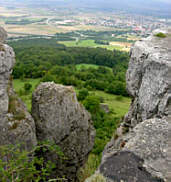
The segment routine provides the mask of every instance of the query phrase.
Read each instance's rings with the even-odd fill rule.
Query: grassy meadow
[[[100,67],[98,65],[90,64],[77,64],[76,66],[77,70],[85,69],[94,68],[92,69],[97,69]],[[112,68],[105,66],[105,68],[106,68],[111,71],[112,71]]]
[[[14,79],[13,82],[14,89],[15,91],[23,101],[27,107],[29,112],[31,111],[31,107],[32,93],[36,87],[40,82],[40,79],[26,79],[22,80],[18,79]],[[25,94],[22,94],[23,90],[24,92],[24,87],[25,83],[29,83],[33,86],[32,87],[29,93]]]
[[[113,44],[107,45],[103,45],[95,43],[95,41],[90,39],[86,40],[74,41],[60,41],[57,43],[63,44],[68,47],[90,47],[97,48],[95,47],[105,48],[109,50],[113,50],[115,49],[120,50],[124,49],[124,46],[117,44],[119,45],[111,45]]]

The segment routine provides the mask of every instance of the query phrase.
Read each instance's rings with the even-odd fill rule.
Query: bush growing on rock
[[[64,181],[64,179],[60,179],[57,177],[54,179],[50,179],[49,177],[52,171],[55,170],[55,164],[50,161],[45,161],[45,159],[35,155],[42,151],[46,151],[49,150],[56,153],[62,158],[64,158],[63,154],[60,150],[60,148],[56,145],[47,141],[45,142],[39,143],[39,145],[35,147],[32,151],[21,150],[21,145],[10,145],[0,146],[0,154],[1,158],[0,163],[0,178],[1,182],[8,182],[6,181],[13,182],[27,182],[25,181],[32,182],[30,181],[41,182],[55,181],[59,180]]]
[[[161,32],[160,32],[156,34],[155,35],[155,36],[161,38],[165,38],[166,36],[167,35]]]

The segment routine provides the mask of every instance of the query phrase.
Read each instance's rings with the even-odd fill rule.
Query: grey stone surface
[[[167,153],[167,164],[166,177],[167,181],[170,182],[171,180],[171,63],[170,66],[170,71],[168,75],[169,85],[169,93],[168,108],[168,112],[169,110],[167,119],[168,123],[168,127],[169,133],[167,142],[168,146],[166,153]]]
[[[167,167],[166,162],[167,164],[167,157],[166,159],[167,153],[166,154],[167,148],[167,140],[169,132],[168,129],[168,122],[164,119],[159,119],[156,118],[152,119],[146,120],[139,124],[124,138],[123,137],[123,141],[125,141],[125,145],[122,150],[125,151],[130,151],[132,152],[144,160],[144,164],[143,164],[147,171],[149,171],[153,176],[157,176],[163,178],[165,178],[165,174]]]
[[[7,89],[10,76],[11,72],[12,74],[12,69],[14,65],[15,61],[15,55],[12,48],[7,45],[3,44],[1,45],[0,46],[0,114],[5,113],[7,113],[8,109],[8,98]]]
[[[89,153],[93,147],[94,143],[95,133],[89,113],[85,110],[83,106],[78,103],[74,89],[72,87],[68,87],[56,84],[52,82],[41,83],[33,94],[32,105],[32,113],[35,120],[38,141],[48,140],[54,142],[60,147],[67,159],[61,164],[58,163],[58,168],[55,172],[62,177],[63,175],[70,181],[76,181],[76,173],[79,167],[83,165]],[[55,157],[53,156],[46,156],[50,159],[56,162]]]
[[[16,145],[17,144],[21,144],[21,148],[25,150],[32,150],[33,147],[37,145],[37,140],[36,135],[35,124],[33,119],[29,112],[28,112],[26,107],[23,103],[14,92],[11,86],[9,89],[8,87],[9,104],[8,113],[0,115],[0,145],[12,144]]]
[[[35,131],[35,125],[33,120],[31,116],[27,111],[23,103],[18,98],[13,91],[10,79],[10,76],[12,72],[12,69],[15,63],[15,55],[12,48],[5,44],[3,44],[6,38],[6,34],[4,30],[5,29],[0,28],[0,145],[11,144],[17,144],[22,142],[22,147],[25,149],[31,150],[32,147],[37,143]]]
[[[0,43],[4,43],[7,38],[7,34],[5,30],[1,27],[0,28]]]
[[[127,182],[160,182],[162,181],[158,178],[153,176],[143,168],[143,161],[139,156],[135,155],[135,153],[128,151],[120,151],[122,152],[118,152],[112,155],[105,161],[101,165],[99,169],[100,173],[104,176],[106,177],[106,181],[109,182],[111,181],[118,182],[122,181]]]
[[[109,113],[110,111],[109,106],[107,104],[101,103],[100,106],[102,110],[106,113]]]
[[[169,35],[165,38],[159,38],[153,35],[148,38],[137,42],[136,42],[132,49],[130,53],[131,57],[129,64],[129,66],[126,77],[127,81],[127,89],[130,94],[133,98],[131,106],[129,112],[125,118],[126,123],[134,127],[138,123],[142,121],[153,117],[157,117],[161,118],[163,115],[167,115],[167,111],[166,109],[168,97],[168,84],[167,75],[169,71],[169,66],[171,59],[171,46],[170,44],[171,40],[171,36]],[[170,30],[169,31],[170,34]]]

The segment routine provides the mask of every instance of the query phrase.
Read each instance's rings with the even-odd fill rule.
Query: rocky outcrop
[[[168,125],[168,138],[167,142],[168,146],[166,153],[167,153],[167,164],[166,177],[167,181],[170,182],[171,180],[171,159],[170,161],[171,157],[171,65],[169,68],[168,80],[170,81],[168,81],[169,85],[169,93],[168,108],[168,115],[167,119]]]
[[[11,83],[10,78],[15,61],[15,55],[12,48],[5,44],[4,43],[7,36],[4,30],[0,26],[0,145],[22,143],[22,147],[25,149],[30,150],[37,142],[35,132],[35,125],[33,120],[31,116],[27,111],[27,110],[24,105],[21,101],[15,94],[13,91]]]
[[[166,38],[157,37],[155,31],[149,38],[136,42],[130,52],[130,57],[131,55],[129,66],[126,77],[127,81],[127,88],[129,93],[132,97],[132,103],[129,111],[120,127],[115,134],[111,141],[107,145],[103,153],[102,161],[96,174],[87,180],[86,182],[93,182],[94,178],[99,175],[104,177],[103,181],[108,182],[162,182],[166,181],[169,182],[169,177],[170,173],[167,171],[171,170],[171,165],[169,168],[169,150],[170,152],[168,137],[169,139],[169,121],[167,118],[170,112],[169,107],[171,96],[170,88],[171,88],[170,76],[171,64],[171,30],[163,32],[166,34]]]
[[[32,117],[21,100],[18,97],[13,90],[11,75],[13,67],[15,63],[15,55],[12,48],[5,44],[5,42],[7,35],[3,28],[0,27],[0,145],[13,144],[21,144],[21,149],[31,150],[37,145],[38,141],[45,141],[47,140],[59,146],[64,154],[64,158],[60,158],[55,152],[49,151],[43,152],[35,155],[40,155],[46,160],[51,160],[56,163],[57,167],[51,175],[51,177],[65,177],[69,181],[77,181],[77,171],[85,162],[88,155],[92,148],[94,143],[95,131],[93,127],[90,115],[84,108],[83,106],[78,103],[75,92],[72,87],[66,87],[52,83],[42,83],[37,89],[33,95],[33,99],[32,114],[35,120]]]
[[[5,42],[7,38],[7,34],[5,30],[1,27],[0,28],[0,42],[1,44]]]
[[[165,116],[169,113],[166,108],[168,99],[168,90],[167,73],[169,72],[170,56],[170,44],[171,38],[169,34],[167,38],[160,38],[156,36],[157,31],[155,31],[152,36],[146,39],[136,42],[134,46],[130,52],[131,58],[128,69],[126,77],[127,83],[127,89],[129,93],[133,98],[131,106],[129,112],[125,118],[125,122],[129,125],[134,126],[138,123],[150,118],[157,117],[161,118],[161,117]]]
[[[36,125],[37,137],[38,141],[48,140],[54,143],[60,147],[66,158],[61,164],[58,159],[57,161],[58,156],[51,155],[46,155],[47,158],[57,163],[57,168],[55,172],[59,177],[64,177],[70,181],[76,181],[76,173],[79,167],[83,165],[88,155],[92,148],[94,143],[95,131],[93,127],[92,122],[90,118],[90,114],[78,103],[75,92],[72,87],[68,87],[56,84],[52,82],[48,82],[40,84],[36,90],[33,95],[32,104],[32,113],[35,120]]]

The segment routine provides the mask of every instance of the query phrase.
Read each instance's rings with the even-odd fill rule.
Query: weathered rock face
[[[30,150],[37,142],[35,132],[35,127],[34,122],[31,116],[27,111],[24,105],[17,97],[13,91],[11,83],[10,78],[15,61],[15,55],[12,48],[5,44],[3,44],[7,36],[6,35],[5,31],[0,26],[0,145],[21,143],[22,142],[24,148]]]
[[[72,87],[68,87],[56,84],[52,82],[49,82],[40,84],[33,95],[32,104],[32,110],[33,116],[35,120],[38,141],[42,141],[47,140],[54,142],[60,147],[64,154],[66,158],[63,162],[63,164],[59,164],[59,160],[57,161],[55,160],[55,156],[46,156],[50,159],[58,163],[58,168],[56,174],[60,176],[64,176],[70,181],[76,181],[76,173],[79,167],[82,166],[88,154],[91,150],[93,146],[94,142],[95,133],[89,113],[78,103],[75,92]]]
[[[167,75],[169,71],[170,58],[170,54],[171,44],[170,46],[171,37],[169,36],[166,38],[159,38],[154,35],[144,40],[136,42],[134,46],[130,52],[131,58],[128,69],[126,77],[127,81],[127,89],[130,94],[133,98],[132,104],[128,113],[125,119],[126,123],[132,126],[134,126],[138,123],[144,120],[154,117],[162,117],[168,114],[166,109],[167,105],[168,97],[168,88]]]
[[[127,74],[127,88],[129,93],[133,97],[129,112],[125,117],[124,121],[112,139],[108,144],[104,150],[101,164],[96,174],[87,180],[87,182],[92,182],[97,175],[102,175],[105,179],[102,181],[109,182],[163,182],[171,179],[171,176],[169,170],[171,171],[171,167],[169,164],[169,152],[171,154],[171,145],[170,148],[168,139],[170,135],[169,122],[171,121],[167,118],[170,112],[169,104],[171,99],[171,77],[170,73],[171,69],[171,29],[166,32],[167,38],[160,38],[155,36],[156,32],[148,38],[141,41],[136,42],[130,53],[131,57]]]
[[[0,43],[4,43],[7,38],[7,34],[5,30],[1,27],[0,28]]]

